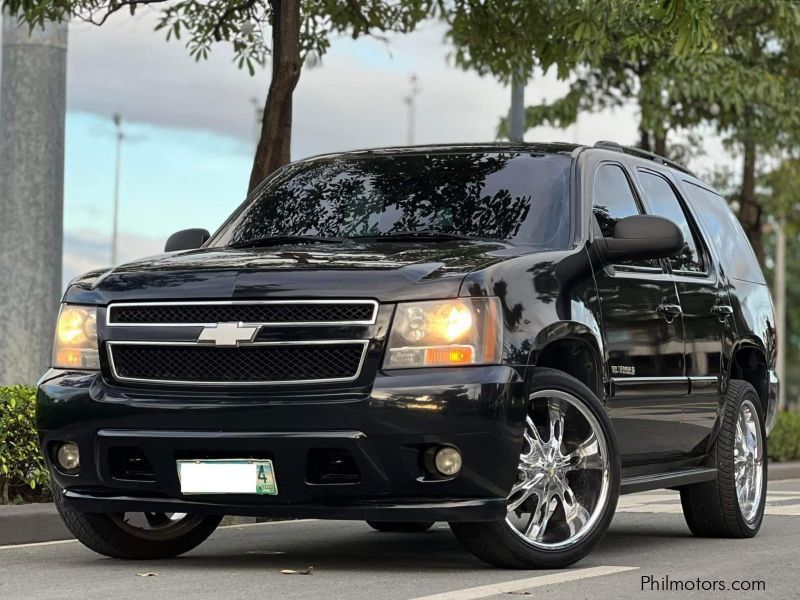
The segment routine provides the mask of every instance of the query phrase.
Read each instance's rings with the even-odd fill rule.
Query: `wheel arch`
[[[529,360],[530,367],[547,367],[562,371],[574,377],[589,387],[604,404],[605,402],[605,384],[606,380],[601,339],[588,325],[581,323],[564,321],[552,325],[542,330],[535,338]]]
[[[769,404],[769,362],[766,351],[760,344],[753,340],[745,339],[737,343],[732,350],[726,385],[726,391],[728,382],[733,379],[746,381],[754,387],[758,395],[765,416],[767,415]]]

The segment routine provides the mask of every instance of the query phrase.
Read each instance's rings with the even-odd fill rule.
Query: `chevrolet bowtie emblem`
[[[259,328],[258,326],[247,326],[242,323],[224,322],[211,326],[205,327],[198,337],[198,342],[212,342],[218,346],[236,346],[243,342],[251,342]]]

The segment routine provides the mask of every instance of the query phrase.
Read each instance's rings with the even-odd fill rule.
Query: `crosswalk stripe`
[[[524,590],[600,576],[604,576],[638,569],[638,567],[610,566],[595,567],[572,570],[566,570],[555,573],[522,579],[445,592],[417,598],[413,600],[476,600],[496,595],[512,593]]]
[[[678,493],[665,494],[661,493],[647,493],[619,497],[617,512],[626,513],[681,514],[682,510]],[[766,515],[785,516],[800,516],[800,492],[770,491],[767,495],[767,500],[765,511]]]

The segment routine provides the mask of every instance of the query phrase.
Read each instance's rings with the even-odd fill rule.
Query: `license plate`
[[[213,460],[177,460],[177,468],[182,494],[240,494],[277,495],[278,491],[272,460],[236,459],[215,459]]]

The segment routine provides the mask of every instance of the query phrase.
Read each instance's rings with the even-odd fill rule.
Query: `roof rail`
[[[613,141],[602,140],[595,143],[593,147],[615,151],[650,160],[658,164],[668,166],[693,176],[695,176],[692,171],[680,164],[656,154],[646,151],[636,147],[629,146],[625,146]]]

